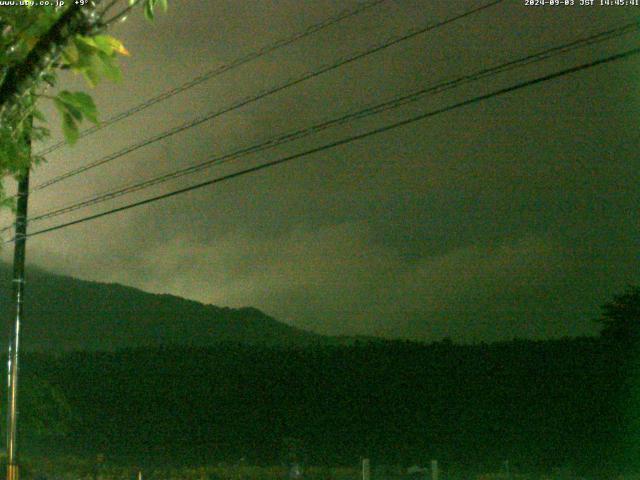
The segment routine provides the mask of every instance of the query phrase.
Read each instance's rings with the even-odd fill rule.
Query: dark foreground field
[[[116,465],[105,462],[98,463],[73,457],[59,458],[52,460],[47,457],[25,459],[22,474],[22,479],[45,480],[282,480],[289,479],[288,468],[284,466],[227,465],[223,464],[196,467],[168,468],[152,467],[137,465]],[[573,472],[571,467],[556,468],[545,474],[514,472],[506,473],[498,465],[496,471],[483,473],[473,472],[456,465],[440,465],[438,480],[640,480],[640,475],[612,475],[584,476]],[[300,480],[363,480],[363,474],[360,465],[356,464],[350,467],[306,466]],[[428,469],[423,473],[408,473],[408,469],[402,466],[372,465],[369,480],[432,480]]]

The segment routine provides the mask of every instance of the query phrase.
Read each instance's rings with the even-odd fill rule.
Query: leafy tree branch
[[[49,98],[53,101],[62,119],[62,130],[68,143],[73,144],[78,138],[79,126],[82,121],[98,122],[97,109],[90,95],[86,93],[63,90],[53,96],[44,94],[45,89],[57,86],[57,74],[59,70],[70,70],[83,75],[89,85],[93,87],[103,80],[119,81],[122,75],[117,59],[118,55],[129,55],[128,51],[120,41],[105,33],[110,23],[116,19],[122,20],[133,8],[140,6],[147,18],[152,19],[158,6],[166,10],[167,0],[113,0],[100,11],[101,0],[91,0],[77,5],[72,1],[68,7],[5,7],[0,14],[0,175],[17,174],[26,167],[43,159],[31,158],[30,141],[45,139],[49,134],[45,119],[36,107],[39,98]],[[108,11],[117,7],[120,3],[124,3],[124,8],[109,19],[104,20]],[[34,127],[31,118],[39,122]]]

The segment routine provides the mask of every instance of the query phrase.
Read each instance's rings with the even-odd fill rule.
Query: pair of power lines
[[[139,182],[101,193],[79,201],[38,214],[30,219],[30,223],[53,218],[135,192],[218,165],[304,138],[330,128],[401,107],[431,95],[454,89],[462,85],[484,79],[578,49],[637,32],[638,24],[634,22],[602,31],[536,52],[433,85],[428,86],[304,128],[291,131],[250,146],[222,155],[215,155],[202,162]],[[531,79],[437,109],[423,112],[412,117],[327,143],[301,152],[163,194],[33,232],[27,236],[39,235],[139,206],[251,173],[315,153],[359,140],[443,113],[536,84],[548,81],[583,70],[640,54],[639,49],[635,48],[606,57]],[[215,111],[204,115],[85,165],[52,178],[36,186],[32,191],[38,191],[112,161],[134,151],[196,126],[271,95],[407,40],[470,16],[499,4],[503,0],[496,0],[435,23],[422,26],[316,69]],[[305,37],[380,4],[386,0],[375,0],[358,5],[310,27],[303,31],[269,45],[148,100],[108,119],[99,125],[83,131],[81,137],[87,136],[223,73],[295,42]],[[62,142],[43,150],[40,154],[49,153],[61,147]]]

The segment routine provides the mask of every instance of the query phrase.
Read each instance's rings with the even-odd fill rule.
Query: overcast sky
[[[426,340],[489,341],[516,337],[543,338],[596,333],[597,306],[639,279],[638,251],[640,58],[634,57],[521,90],[211,187],[28,240],[27,264],[85,279],[121,283],[153,292],[169,293],[222,306],[254,306],[287,323],[321,333],[378,335]],[[640,7],[531,7],[518,0],[506,2],[308,81],[39,192],[29,200],[32,214],[197,162],[413,90],[488,67],[637,19]],[[335,14],[357,2],[341,0],[171,0],[169,13],[150,25],[138,12],[112,31],[132,53],[122,63],[125,79],[121,84],[102,84],[93,91],[102,119]],[[189,90],[54,153],[33,174],[33,185],[210,111],[414,28],[455,15],[484,2],[461,0],[388,0],[380,5]],[[479,82],[373,117],[63,217],[29,226],[32,231],[290,154],[640,44],[633,34]],[[64,89],[86,88],[71,75],[61,77]],[[47,107],[57,139],[59,118]]]

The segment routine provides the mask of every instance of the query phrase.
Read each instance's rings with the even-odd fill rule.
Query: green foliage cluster
[[[27,166],[45,160],[31,155],[30,142],[46,139],[49,135],[47,121],[37,107],[37,102],[42,98],[53,101],[61,116],[63,132],[68,143],[73,144],[78,138],[81,121],[98,122],[97,109],[90,95],[82,92],[72,92],[62,89],[53,95],[45,94],[48,89],[57,87],[57,75],[60,70],[69,70],[83,75],[91,87],[95,86],[103,79],[119,81],[122,75],[117,60],[117,55],[129,55],[120,41],[104,33],[113,19],[119,19],[132,8],[142,6],[146,17],[152,19],[157,8],[167,9],[167,0],[126,0],[124,9],[110,18],[109,10],[118,5],[119,1],[111,2],[102,9],[99,1],[93,1],[81,6],[66,1],[67,6],[4,6],[0,12],[0,87],[9,90],[14,87],[15,73],[34,63],[33,52],[48,51],[44,55],[43,67],[33,78],[25,92],[3,100],[0,106],[0,177],[10,174],[19,175]],[[72,9],[81,9],[86,20],[74,29],[70,27],[63,29],[61,25]],[[66,33],[61,45],[47,45],[53,31],[58,28]]]
[[[60,17],[64,10],[50,6],[44,6],[36,8],[20,6],[3,6],[0,15],[0,71],[4,73],[7,68],[17,65],[25,59],[30,50],[34,47],[38,40],[46,34]]]
[[[83,74],[87,81],[91,86],[95,86],[104,78],[118,82],[121,78],[121,72],[117,64],[116,54],[128,55],[129,54],[120,41],[108,35],[98,35],[91,37],[77,35],[62,53],[65,63],[62,64],[62,68],[69,68],[75,71]]]

